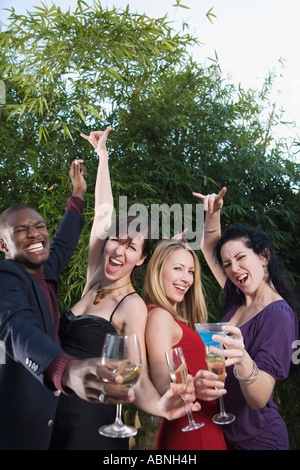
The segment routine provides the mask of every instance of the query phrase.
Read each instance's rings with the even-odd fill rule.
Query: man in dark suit
[[[71,164],[70,174],[73,186],[73,194],[68,200],[63,218],[51,242],[45,222],[39,213],[31,207],[20,205],[11,206],[0,215],[0,248],[5,254],[5,260],[0,262],[0,342],[5,346],[6,358],[0,364],[0,449],[48,449],[59,393],[74,393],[87,401],[97,402],[100,396],[103,403],[125,403],[133,400],[134,395],[132,391],[114,384],[106,384],[101,379],[109,379],[117,382],[122,380],[100,365],[99,359],[80,361],[65,354],[61,348],[58,333],[59,315],[57,299],[58,291],[58,279],[61,272],[68,263],[76,247],[84,223],[82,218],[83,204],[82,199],[87,189],[81,163],[77,160]]]

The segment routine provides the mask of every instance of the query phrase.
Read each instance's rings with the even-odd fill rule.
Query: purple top
[[[270,304],[249,321],[240,327],[244,340],[245,348],[260,370],[268,373],[276,380],[285,380],[288,376],[293,351],[292,344],[298,334],[298,326],[296,316],[285,300],[280,300]],[[244,398],[240,388],[239,381],[233,376],[233,365],[227,368],[226,388],[228,393],[224,397],[226,411],[233,413],[237,417],[234,423],[224,426],[224,433],[229,449],[262,450],[289,450],[288,434],[285,423],[279,414],[271,396],[266,406],[258,410],[251,409]],[[221,321],[229,321],[240,305],[242,300],[235,285],[228,278],[224,288],[226,299],[226,313]]]

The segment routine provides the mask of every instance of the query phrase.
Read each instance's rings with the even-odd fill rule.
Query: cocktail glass
[[[195,325],[197,330],[200,335],[203,342],[206,346],[208,343],[217,347],[222,343],[218,343],[212,340],[212,336],[216,334],[218,335],[225,336],[228,334],[222,330],[222,327],[231,324],[228,322],[220,322],[218,323],[196,323]]]
[[[212,336],[216,334],[222,336],[226,336],[227,333],[222,330],[222,325],[229,325],[229,322],[220,322],[218,323],[199,323],[195,324],[197,330],[200,335],[202,340],[204,343],[206,351],[206,359],[208,370],[218,375],[219,380],[225,382],[225,361],[223,345],[212,340]],[[235,416],[230,413],[226,413],[224,403],[223,396],[219,396],[220,413],[215,415],[212,419],[216,424],[220,424],[222,425],[231,423],[235,420]]]

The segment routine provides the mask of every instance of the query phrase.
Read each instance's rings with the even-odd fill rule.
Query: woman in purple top
[[[206,214],[202,251],[215,277],[224,290],[226,298],[226,313],[221,321],[230,321],[230,325],[222,328],[230,334],[226,337],[216,336],[226,347],[226,361],[227,371],[225,405],[237,416],[234,422],[224,427],[224,433],[229,449],[242,450],[250,449],[255,450],[287,450],[289,446],[287,428],[273,401],[272,394],[276,381],[287,379],[293,352],[293,342],[297,339],[298,327],[296,313],[300,312],[300,306],[297,294],[283,267],[283,263],[274,252],[266,234],[255,228],[238,225],[229,226],[221,238],[220,213],[226,188],[223,188],[219,194],[204,196],[198,193],[193,193],[203,201]]]

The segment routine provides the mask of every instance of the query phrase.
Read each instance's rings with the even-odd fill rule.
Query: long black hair
[[[241,239],[243,241],[246,247],[252,249],[255,254],[265,257],[268,261],[268,278],[265,280],[274,287],[278,293],[290,306],[298,316],[300,313],[300,300],[299,295],[287,272],[283,261],[275,252],[268,235],[260,229],[239,224],[232,224],[227,227],[223,235],[220,239],[215,249],[214,253],[218,263],[222,265],[221,253],[221,248],[227,241]]]

